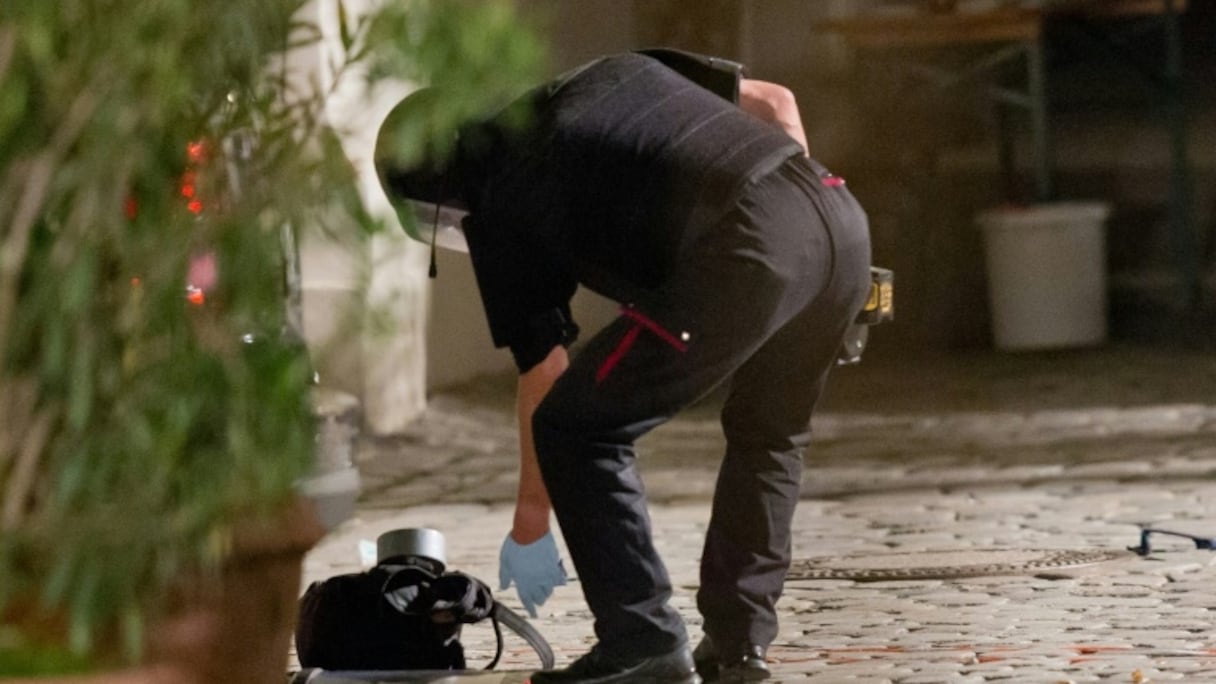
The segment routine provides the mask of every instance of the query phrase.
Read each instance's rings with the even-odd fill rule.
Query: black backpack
[[[495,601],[486,583],[461,572],[435,572],[421,565],[380,564],[363,573],[341,575],[311,584],[302,596],[295,637],[298,658],[303,668],[358,671],[465,670],[466,660],[460,637],[462,626],[490,619],[496,633],[497,651],[486,669],[492,669],[500,658],[503,646],[500,621],[521,636],[537,651],[546,669],[552,667],[553,655],[544,639],[521,617]]]

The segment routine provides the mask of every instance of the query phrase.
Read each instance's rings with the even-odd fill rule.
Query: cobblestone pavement
[[[1125,550],[1138,543],[1141,524],[1216,538],[1216,355],[1113,347],[1099,351],[1027,355],[978,354],[899,362],[882,358],[840,371],[818,417],[796,522],[795,558],[895,575],[909,565],[964,566],[994,558],[1029,559],[1057,550],[1109,551],[1113,559],[1076,567],[1044,567],[1005,575],[950,579],[944,575],[902,580],[791,579],[781,605],[781,633],[770,651],[775,682],[1163,682],[1216,682],[1216,554],[1180,537],[1155,536],[1148,558]],[[308,580],[360,569],[359,542],[400,526],[431,526],[446,533],[450,565],[495,582],[500,539],[510,526],[517,454],[508,380],[490,379],[434,397],[426,415],[405,435],[363,441],[359,460],[365,487],[357,516],[332,533],[305,560]],[[712,399],[645,438],[639,447],[657,541],[678,589],[674,600],[695,638],[699,631],[693,595],[717,459],[722,447]],[[593,643],[590,615],[575,581],[557,591],[535,622],[565,664]],[[525,670],[538,662],[521,640],[509,638],[502,667]],[[493,646],[489,627],[467,627],[464,638],[474,663]],[[497,598],[518,607],[512,589]]]

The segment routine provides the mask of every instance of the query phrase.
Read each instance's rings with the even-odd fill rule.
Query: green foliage
[[[435,91],[421,117],[402,122],[394,134],[394,142],[401,147],[396,157],[405,161],[422,158],[442,159],[460,123],[487,116],[536,83],[539,48],[526,34],[512,29],[514,20],[509,3],[437,3],[420,0],[400,0],[375,17],[367,29],[371,42],[394,41],[401,49],[373,54],[369,60],[373,78],[386,74],[400,74],[417,83],[433,87]],[[427,30],[419,30],[419,18]]]
[[[93,669],[87,658],[71,651],[65,646],[52,643],[33,643],[16,629],[10,626],[0,625],[0,672],[7,676],[26,677],[83,673]]]
[[[313,429],[307,399],[310,372],[307,352],[284,328],[282,228],[315,228],[319,217],[337,217],[335,224],[376,229],[358,202],[352,170],[322,118],[324,92],[293,92],[282,70],[282,52],[318,41],[320,32],[297,18],[305,0],[5,0],[0,5],[0,510],[0,616],[19,603],[68,617],[67,645],[75,657],[92,652],[101,633],[121,635],[128,655],[137,658],[144,623],[159,610],[169,584],[185,570],[206,570],[223,561],[232,525],[245,516],[269,512],[288,498],[312,461]],[[518,28],[508,4],[402,0],[360,19],[337,3],[343,69],[365,61],[371,77],[451,84],[454,97],[432,124],[398,139],[406,153],[427,148],[438,132],[489,107],[533,78],[540,57],[536,43]],[[220,274],[202,306],[187,304],[184,287],[191,260],[212,253]],[[202,211],[191,211],[182,193],[188,171]],[[187,153],[192,140],[205,144],[201,159]],[[30,652],[42,668],[48,655]]]

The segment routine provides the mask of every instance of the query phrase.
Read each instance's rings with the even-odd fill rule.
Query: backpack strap
[[[526,619],[505,606],[501,602],[495,601],[491,616],[496,626],[500,622],[526,641],[538,655],[542,664],[542,669],[547,670],[552,669],[555,664],[555,657],[551,647],[545,639]]]

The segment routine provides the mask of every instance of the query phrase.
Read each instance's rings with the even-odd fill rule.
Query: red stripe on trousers
[[[615,348],[605,359],[597,371],[596,378],[597,383],[602,382],[623,358],[635,343],[640,334],[642,328],[646,328],[680,352],[686,352],[687,344],[668,331],[652,319],[632,308],[623,307],[621,311],[623,316],[634,321],[635,325],[629,329]]]

